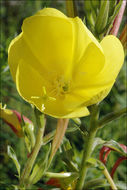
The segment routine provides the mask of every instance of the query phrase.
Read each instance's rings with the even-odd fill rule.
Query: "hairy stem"
[[[79,179],[76,186],[76,190],[82,190],[84,185],[85,179],[87,172],[88,168],[87,166],[87,162],[86,162],[90,157],[92,153],[92,149],[94,141],[95,136],[97,131],[97,122],[99,114],[98,106],[97,105],[93,105],[95,106],[92,106],[91,115],[90,127],[89,134],[87,137],[85,146],[84,150],[83,155],[81,166],[79,173]]]
[[[27,181],[32,169],[37,156],[42,145],[42,140],[44,132],[45,124],[44,122],[44,125],[38,128],[38,131],[36,139],[35,145],[31,154],[27,161],[24,169],[21,176],[20,181],[20,186],[21,186],[25,185],[26,181],[28,184],[28,181]]]

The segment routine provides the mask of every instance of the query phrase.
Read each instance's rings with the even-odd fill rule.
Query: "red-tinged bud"
[[[23,133],[21,126],[21,114],[15,110],[5,109],[5,107],[2,108],[2,105],[0,105],[0,118],[1,118],[10,126],[13,131],[18,137],[22,137],[24,136]],[[23,115],[23,119],[25,123],[29,123],[33,124],[32,123],[29,119],[24,116]]]

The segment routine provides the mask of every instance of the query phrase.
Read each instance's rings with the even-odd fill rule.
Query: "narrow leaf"
[[[7,147],[7,151],[8,155],[13,161],[14,162],[18,172],[19,178],[20,176],[20,165],[18,161],[15,153],[12,147],[8,145]]]
[[[47,168],[49,154],[51,149],[51,146],[50,146],[46,154],[45,158],[39,160],[35,166],[32,173],[30,177],[30,183],[33,184],[37,183],[41,178],[44,174]]]

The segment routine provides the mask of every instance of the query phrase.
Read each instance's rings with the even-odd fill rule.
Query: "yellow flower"
[[[85,116],[89,114],[89,110],[85,107],[101,101],[106,97],[113,85],[123,63],[124,59],[123,47],[118,39],[111,35],[107,36],[99,43],[92,34],[78,17],[70,18],[66,16],[58,10],[51,8],[46,8],[34,14],[35,15],[25,19],[22,26],[22,33],[14,39],[11,43],[8,50],[9,58],[9,63],[11,72],[19,93],[25,100],[33,104],[41,111],[49,115],[60,118],[68,118]]]

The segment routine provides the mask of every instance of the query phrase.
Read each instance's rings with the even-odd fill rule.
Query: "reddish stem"
[[[117,168],[123,160],[127,160],[127,157],[120,157],[116,162],[113,167],[111,171],[111,176],[113,179],[113,176]]]
[[[112,149],[108,147],[104,146],[103,146],[100,152],[99,159],[105,164],[106,164],[107,158],[107,157],[111,151]],[[105,152],[105,156],[104,154]],[[103,157],[104,157],[104,158],[103,159]]]
[[[123,31],[121,33],[119,38],[125,49],[126,47],[127,49],[127,24],[125,24]]]
[[[122,19],[126,5],[126,0],[123,0],[120,10],[113,24],[113,28],[111,29],[110,34],[117,36],[118,32]]]

